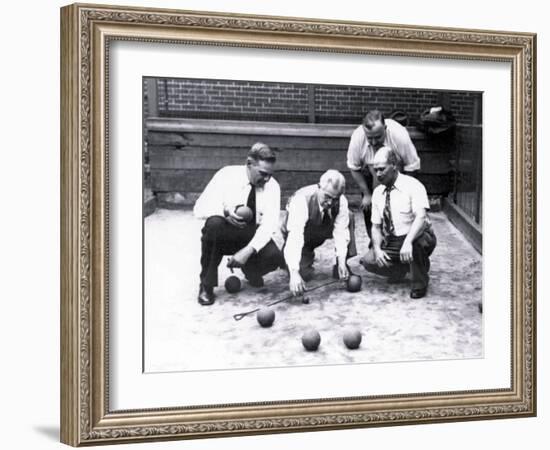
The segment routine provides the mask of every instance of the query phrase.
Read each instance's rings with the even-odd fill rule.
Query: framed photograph
[[[61,319],[61,441],[69,445],[85,445],[531,416],[536,415],[536,233],[535,138],[536,38],[534,34],[260,16],[75,4],[61,9],[61,182]]]

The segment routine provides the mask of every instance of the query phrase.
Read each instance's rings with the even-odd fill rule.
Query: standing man
[[[196,217],[206,219],[202,232],[201,245],[201,268],[198,301],[201,305],[212,305],[215,300],[214,287],[218,285],[218,267],[224,255],[233,255],[228,262],[228,267],[240,267],[251,285],[257,287],[263,286],[263,275],[278,268],[283,263],[281,252],[272,239],[273,235],[279,231],[280,189],[278,182],[272,178],[276,160],[275,153],[265,144],[258,142],[249,151],[245,166],[226,166],[216,173],[195,204],[194,213]],[[248,206],[252,211],[252,220],[248,223],[235,212],[239,206]]]
[[[347,165],[362,194],[361,208],[364,213],[364,217],[367,234],[371,237],[371,202],[373,189],[377,184],[372,167],[374,156],[379,149],[383,146],[389,147],[397,153],[404,165],[403,169],[406,174],[411,174],[420,169],[420,160],[406,128],[393,119],[385,119],[383,114],[377,110],[371,110],[366,115],[361,125],[355,129],[351,137],[347,154]]]
[[[400,161],[397,153],[388,147],[381,147],[374,156],[373,168],[379,184],[374,190],[372,198],[372,238],[373,246],[361,262],[368,271],[388,277],[395,282],[402,280],[405,276],[406,272],[410,270],[412,278],[411,298],[420,298],[426,295],[429,279],[430,257],[436,245],[436,240],[427,213],[429,203],[425,188],[416,178],[399,173]]]
[[[350,224],[350,216],[347,200],[344,195],[345,185],[345,178],[341,173],[335,170],[329,170],[322,175],[318,184],[307,186],[300,189],[290,198],[287,207],[288,217],[282,233],[287,237],[284,249],[284,257],[290,276],[289,285],[290,291],[295,295],[301,295],[305,290],[305,281],[309,281],[313,275],[314,250],[330,238],[334,239],[336,262],[333,272],[334,277],[346,280],[349,275],[349,269],[345,261],[356,254],[354,243],[349,245],[351,241]]]

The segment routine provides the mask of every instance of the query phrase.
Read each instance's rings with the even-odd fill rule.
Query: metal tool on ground
[[[270,307],[275,305],[289,300],[295,297],[293,294],[287,296],[272,302],[265,305],[246,312],[240,313],[233,315],[233,318],[237,321],[241,320],[248,315],[258,312],[260,309]],[[314,287],[310,289],[306,290],[306,292],[309,292],[340,282],[340,280],[333,280]],[[306,304],[309,303],[309,299],[307,297],[303,297],[302,302]]]

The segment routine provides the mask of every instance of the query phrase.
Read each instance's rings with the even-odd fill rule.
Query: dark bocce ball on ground
[[[350,349],[357,349],[360,345],[362,338],[362,336],[359,330],[351,329],[345,331],[343,337],[343,341],[347,348]]]
[[[272,309],[266,308],[262,308],[264,309],[259,310],[257,314],[257,320],[259,324],[263,327],[271,327],[275,319],[275,313]]]
[[[346,285],[346,289],[350,292],[358,292],[361,288],[362,283],[362,279],[360,276],[356,275],[350,275],[347,281]]]
[[[240,291],[241,287],[241,283],[240,279],[236,276],[233,275],[228,277],[225,282],[225,288],[228,293],[235,293]]]
[[[304,347],[307,351],[315,351],[318,349],[321,339],[320,334],[315,330],[308,330],[303,334],[302,339],[302,343]]]

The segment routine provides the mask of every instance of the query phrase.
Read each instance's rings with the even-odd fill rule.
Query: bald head
[[[400,157],[394,150],[387,146],[383,146],[378,150],[376,152],[373,159],[373,165],[377,163],[385,163],[396,166],[396,168],[401,169],[402,161]]]
[[[376,164],[385,164],[388,162],[389,156],[392,151],[390,147],[384,146],[379,149],[376,152],[373,159],[373,165]]]
[[[373,160],[373,168],[377,178],[380,183],[389,186],[393,184],[399,172],[400,163],[400,159],[396,152],[389,147],[383,146],[375,153]]]

